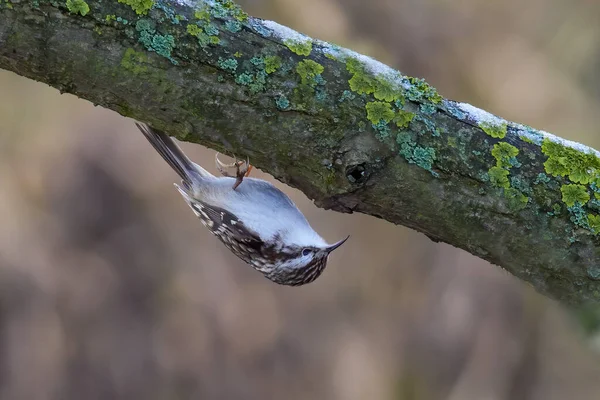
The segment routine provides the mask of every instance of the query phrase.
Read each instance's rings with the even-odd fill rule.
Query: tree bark
[[[1,0],[0,5],[0,67],[36,80],[149,124],[174,136],[240,156],[248,156],[253,164],[293,187],[299,188],[319,206],[343,212],[361,212],[418,230],[434,240],[446,242],[498,265],[534,286],[538,291],[570,305],[600,300],[600,256],[598,249],[600,226],[600,158],[596,151],[525,126],[509,122],[471,106],[442,98],[422,80],[408,77],[376,61],[334,45],[307,37],[273,22],[250,17],[229,0],[170,3],[150,0],[96,1],[71,0],[63,2]]]

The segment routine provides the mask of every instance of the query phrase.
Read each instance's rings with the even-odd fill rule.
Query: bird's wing
[[[260,253],[264,248],[264,243],[258,234],[244,225],[243,222],[236,218],[233,214],[222,208],[199,201],[194,199],[188,203],[195,213],[214,234],[222,238],[222,234],[233,238],[248,247],[255,250]]]

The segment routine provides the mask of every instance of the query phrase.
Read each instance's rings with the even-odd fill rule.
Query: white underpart
[[[213,180],[210,186],[211,190],[204,189],[202,195],[204,201],[224,208],[238,217],[247,227],[260,235],[262,239],[268,241],[274,239],[276,235],[280,235],[285,243],[292,243],[300,246],[313,247],[326,247],[327,243],[310,225],[303,215],[288,197],[275,189],[272,185],[258,179],[246,178],[236,190],[232,190],[233,178],[226,178],[220,177]]]
[[[488,112],[467,103],[457,103],[457,105],[462,111],[466,113],[470,120],[471,120],[477,124],[486,123],[493,125],[500,125],[505,124],[519,130],[518,134],[528,138],[539,145],[541,140],[547,139],[563,146],[568,147],[587,154],[592,154],[600,158],[600,152],[583,144],[565,139],[554,135],[545,131],[537,130],[532,130],[520,124],[509,122]]]

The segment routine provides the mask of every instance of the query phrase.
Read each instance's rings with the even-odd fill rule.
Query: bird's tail
[[[190,160],[173,140],[173,139],[163,132],[153,128],[145,124],[136,123],[136,125],[154,148],[162,157],[182,179],[183,183],[190,189],[193,185],[193,181],[204,175],[210,175],[210,173],[201,168]]]

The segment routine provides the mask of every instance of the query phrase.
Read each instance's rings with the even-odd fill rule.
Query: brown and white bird
[[[185,200],[206,227],[223,242],[228,249],[273,282],[284,285],[298,286],[312,282],[321,275],[327,264],[328,256],[346,241],[348,237],[333,244],[329,244],[314,231],[306,219],[289,197],[266,180],[245,177],[250,164],[236,161],[233,165],[225,165],[216,158],[217,169],[225,176],[215,176],[189,159],[168,135],[147,125],[135,123],[148,141],[181,178],[181,185],[175,185]],[[235,178],[228,175],[222,168],[231,166],[238,170]]]

